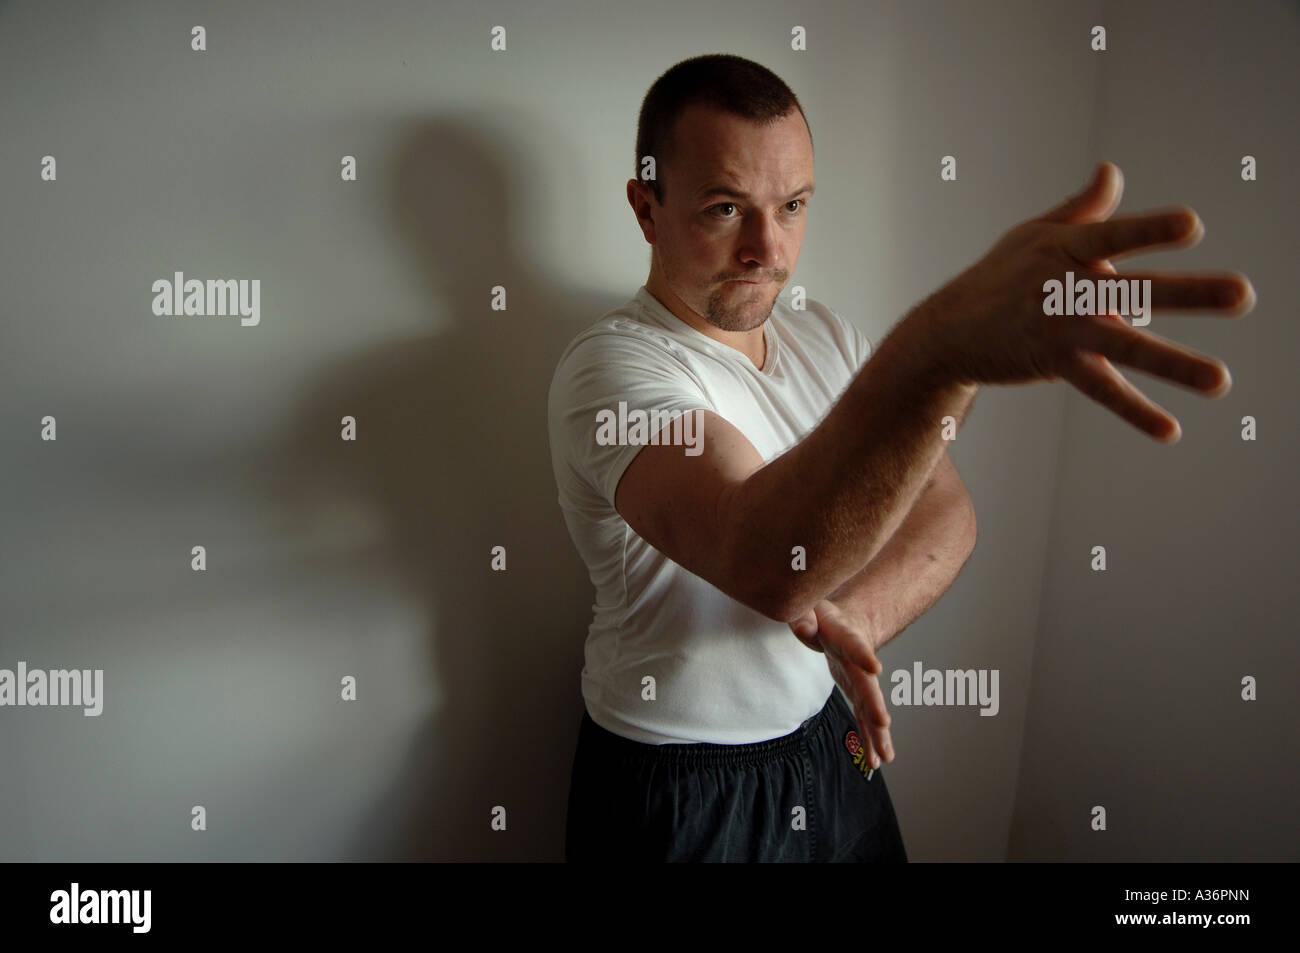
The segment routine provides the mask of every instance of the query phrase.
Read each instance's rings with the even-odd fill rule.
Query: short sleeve
[[[553,464],[562,502],[576,489],[571,481],[580,481],[614,508],[615,491],[624,471],[645,443],[608,442],[609,420],[626,420],[637,411],[643,412],[647,419],[662,422],[692,410],[713,408],[687,366],[667,348],[637,334],[605,330],[584,337],[569,348],[557,366],[548,397],[548,422]]]
[[[857,357],[855,371],[860,369],[870,358],[872,349],[872,345],[868,337],[854,324],[847,322],[852,330],[857,350]]]
[[[870,359],[872,345],[868,337],[854,324],[846,319],[836,311],[827,305],[827,309],[841,326],[847,335],[851,343],[853,367],[854,374]]]

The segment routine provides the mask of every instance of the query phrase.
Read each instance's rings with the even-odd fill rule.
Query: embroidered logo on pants
[[[862,744],[860,738],[855,731],[850,730],[845,737],[845,746],[852,755],[854,763],[866,779],[870,780],[874,772],[869,763],[866,750]]]

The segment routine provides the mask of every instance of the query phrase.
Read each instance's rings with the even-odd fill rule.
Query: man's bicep
[[[670,439],[674,426],[663,429],[659,445],[645,445],[626,468],[616,488],[615,508],[634,531],[666,556],[735,598],[741,599],[732,576],[724,503],[751,474],[764,466],[762,456],[743,433],[714,411],[699,409],[688,413],[695,415],[700,453],[692,456]]]

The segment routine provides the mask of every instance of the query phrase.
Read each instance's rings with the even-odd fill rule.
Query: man
[[[876,651],[936,602],[968,558],[977,536],[973,506],[945,451],[944,425],[963,421],[980,383],[1009,384],[1063,378],[1160,440],[1177,439],[1177,423],[1122,379],[1107,357],[1217,396],[1230,382],[1223,365],[1131,328],[1116,316],[1046,318],[1041,288],[1048,279],[1115,274],[1108,260],[1146,246],[1194,244],[1202,229],[1190,209],[1106,222],[1120,200],[1118,168],[1104,164],[1084,194],[1010,232],[984,258],[909,313],[875,349],[853,326],[821,303],[778,298],[795,269],[814,187],[812,137],[797,98],[779,78],[752,61],[715,54],[681,62],[655,81],[642,106],[637,135],[637,170],[626,191],[652,255],[649,279],[633,298],[574,339],[559,361],[549,395],[550,440],[561,509],[597,592],[581,681],[586,707],[573,767],[565,848],[568,860],[900,860],[907,857],[880,765],[894,759]],[[1152,277],[1154,307],[1245,312],[1254,301],[1244,277]]]

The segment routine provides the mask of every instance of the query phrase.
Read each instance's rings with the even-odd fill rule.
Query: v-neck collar
[[[778,336],[773,326],[776,309],[775,305],[771,314],[763,324],[766,352],[762,369],[757,368],[750,358],[737,349],[705,334],[679,318],[642,285],[637,291],[635,296],[638,301],[663,327],[693,336],[715,351],[733,360],[742,362],[751,372],[769,377],[773,376],[779,356]]]

